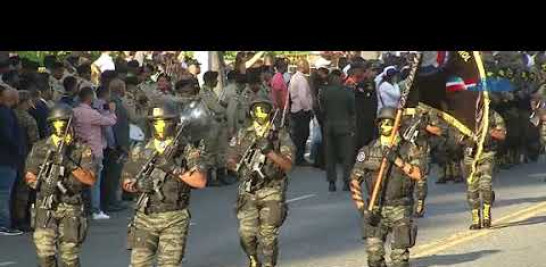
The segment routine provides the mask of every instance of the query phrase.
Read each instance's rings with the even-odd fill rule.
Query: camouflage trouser
[[[376,226],[371,226],[368,222],[364,222],[365,226],[366,248],[368,259],[368,266],[372,267],[381,266],[385,266],[385,244],[388,233],[392,234],[391,252],[390,257],[392,262],[391,266],[396,267],[409,266],[409,259],[410,255],[409,250],[415,243],[417,232],[417,227],[413,223],[411,216],[413,207],[409,206],[383,206],[380,215],[380,223]]]
[[[467,183],[467,198],[469,205],[471,209],[479,209],[481,205],[480,200],[480,193],[484,204],[488,204],[491,205],[494,199],[494,194],[492,188],[492,176],[494,167],[495,157],[494,152],[485,152],[482,156],[480,161],[477,162],[476,166],[476,170],[474,174],[470,183]],[[470,175],[471,171],[471,166],[473,158],[469,157],[465,157],[464,162],[467,175]]]
[[[452,159],[447,159],[444,163],[440,165],[441,170],[440,171],[439,179],[450,180],[452,180],[462,175],[461,170],[459,163],[459,161]]]
[[[190,222],[190,214],[188,209],[183,210],[149,214],[145,214],[141,212],[136,213],[133,223],[134,227],[133,231],[132,244],[131,267],[148,267],[153,265],[154,259],[157,253],[157,266],[168,267],[179,267],[183,257],[188,229]]]
[[[83,205],[74,206],[61,203],[55,210],[51,211],[49,216],[46,210],[38,208],[33,208],[33,222],[35,230],[33,236],[34,242],[38,257],[39,265],[43,267],[53,266],[57,266],[56,250],[58,246],[61,266],[80,266],[79,257],[81,246],[85,239],[88,225],[87,218],[83,216]],[[40,207],[40,203],[36,203],[36,207]]]
[[[262,189],[253,194],[239,194],[237,216],[239,220],[239,228],[240,242],[243,249],[248,256],[253,256],[257,257],[258,236],[259,236],[263,251],[263,259],[264,267],[276,266],[278,254],[278,239],[280,228],[284,221],[287,215],[287,207],[284,201],[284,194],[281,190],[273,189]]]
[[[229,143],[228,136],[227,122],[224,121],[220,122],[216,120],[211,124],[211,127],[208,145],[208,150],[212,153],[210,153],[208,162],[210,167],[219,168],[225,168],[226,151]]]

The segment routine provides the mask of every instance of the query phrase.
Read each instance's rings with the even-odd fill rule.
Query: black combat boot
[[[330,183],[329,181],[329,192],[334,192],[336,191],[336,187],[335,182],[331,181]]]
[[[415,209],[414,216],[420,218],[424,216],[424,200],[417,200],[417,202],[415,206]]]
[[[259,261],[257,256],[249,256],[249,263],[248,267],[260,267],[262,266],[260,262]]]
[[[481,223],[480,210],[478,209],[472,209],[471,213],[472,215],[472,224],[471,224],[469,229],[472,230],[479,230],[481,227]]]
[[[483,207],[483,228],[490,228],[491,226],[491,205],[489,204],[484,204]]]

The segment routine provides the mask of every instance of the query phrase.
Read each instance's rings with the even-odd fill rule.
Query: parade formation
[[[438,165],[437,184],[465,183],[468,203],[468,229],[478,231],[493,227],[495,201],[494,176],[498,170],[537,160],[546,145],[546,53],[539,51],[512,52],[438,51],[383,52],[379,58],[365,59],[360,54],[326,51],[319,54],[310,69],[308,58],[295,59],[263,52],[239,52],[231,64],[226,63],[221,51],[209,52],[207,71],[201,73],[201,63],[181,52],[124,52],[115,59],[111,51],[103,51],[96,60],[82,52],[69,53],[64,59],[50,55],[37,63],[13,52],[1,67],[0,100],[2,131],[9,131],[12,141],[23,135],[25,149],[8,148],[25,160],[14,164],[13,187],[17,188],[17,179],[24,181],[28,206],[2,205],[2,221],[2,233],[13,236],[31,231],[39,266],[80,266],[80,253],[93,220],[107,219],[123,203],[130,203],[133,209],[127,230],[127,248],[131,250],[130,263],[133,267],[182,265],[190,229],[190,195],[192,190],[239,183],[233,190],[240,245],[250,267],[290,266],[279,261],[281,229],[290,213],[286,195],[294,168],[313,166],[324,170],[330,193],[337,190],[336,162],[342,163],[342,187],[351,196],[361,221],[363,236],[368,266],[411,266],[411,249],[419,241],[416,217],[426,219],[428,189],[432,163]],[[314,130],[322,135],[322,147],[307,149],[310,122],[319,125]],[[16,119],[7,119],[12,109],[30,99],[31,103]],[[30,224],[26,230],[16,224],[18,219]],[[16,188],[15,198],[26,196]],[[89,129],[96,129],[98,136],[93,137]],[[17,120],[18,133],[11,132]],[[368,99],[375,104],[363,106]],[[310,162],[305,159],[308,149]]]

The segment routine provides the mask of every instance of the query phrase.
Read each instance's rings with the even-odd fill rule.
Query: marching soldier
[[[228,152],[228,165],[231,170],[237,172],[240,182],[237,207],[237,216],[239,220],[239,234],[242,247],[248,257],[250,267],[262,266],[258,258],[258,236],[260,236],[263,258],[263,267],[276,267],[278,254],[278,236],[282,225],[287,215],[287,206],[285,202],[285,194],[288,182],[286,174],[292,169],[295,149],[288,132],[283,129],[278,131],[270,129],[275,126],[275,116],[271,119],[273,105],[269,100],[257,99],[250,104],[250,116],[252,120],[249,127],[241,129],[238,135],[232,139]]]
[[[132,250],[131,263],[132,267],[151,266],[156,257],[158,266],[179,266],[183,257],[190,220],[189,206],[190,192],[192,188],[203,189],[206,184],[205,168],[202,160],[204,149],[202,141],[181,143],[181,133],[187,133],[186,129],[180,128],[176,131],[176,114],[170,109],[166,107],[151,108],[149,118],[152,130],[153,136],[148,143],[138,145],[132,149],[129,160],[125,165],[123,187],[125,191],[139,193],[136,211],[129,228],[129,246]]]
[[[71,126],[72,116],[72,111],[66,107],[60,106],[52,109],[48,118],[53,132],[50,137],[35,143],[26,161],[26,168],[25,181],[29,186],[37,191],[36,201],[32,208],[32,223],[35,230],[33,237],[38,256],[39,266],[57,266],[56,251],[58,247],[61,266],[80,266],[79,259],[79,254],[87,233],[88,220],[85,216],[82,198],[82,190],[87,186],[92,186],[95,181],[95,176],[91,170],[93,169],[91,148],[74,139],[74,133]]]
[[[506,129],[503,118],[493,110],[490,110],[488,135],[485,140],[482,153],[476,164],[476,168],[473,177],[468,177],[467,190],[467,197],[469,205],[471,209],[472,221],[470,228],[472,230],[477,230],[481,228],[489,228],[491,225],[491,207],[495,199],[495,195],[492,186],[492,178],[494,166],[496,150],[500,142],[504,140],[506,136]],[[471,165],[475,158],[476,149],[475,144],[471,144],[465,147],[464,162],[467,176],[471,174]]]
[[[210,182],[217,186],[220,182],[225,183],[226,170],[225,165],[225,153],[229,142],[228,137],[227,125],[226,108],[227,105],[222,105],[214,91],[215,88],[218,82],[218,72],[212,71],[208,71],[203,75],[204,83],[199,93],[202,99],[207,106],[214,114],[214,120],[211,126],[212,130],[211,131],[212,135],[210,135],[208,139],[209,143],[208,147],[211,154],[209,165],[211,167],[210,172],[211,175]]]
[[[412,221],[413,205],[413,192],[416,181],[423,179],[427,168],[424,160],[426,151],[414,143],[401,140],[401,136],[397,137],[395,145],[390,149],[388,148],[389,138],[393,130],[396,109],[388,107],[380,109],[377,118],[380,135],[381,136],[359,150],[356,162],[351,175],[351,185],[352,197],[359,211],[364,217],[366,245],[368,260],[368,267],[385,266],[385,241],[388,233],[393,235],[390,257],[394,266],[409,266],[409,248],[414,246],[418,227]],[[371,194],[384,154],[389,161],[382,187],[378,204],[371,213],[365,210],[365,203],[362,198],[361,183],[364,182],[368,193]]]
[[[423,152],[422,157],[423,164],[429,164],[429,155],[433,145],[435,145],[439,142],[433,142],[433,139],[440,138],[445,131],[445,125],[440,123],[440,120],[436,112],[419,108],[405,108],[404,110],[401,128],[402,138],[406,141],[418,146]],[[422,174],[424,174],[424,178],[415,182],[415,194],[414,217],[424,217],[425,203],[428,191],[428,187],[427,180],[430,168],[426,168],[427,172]]]

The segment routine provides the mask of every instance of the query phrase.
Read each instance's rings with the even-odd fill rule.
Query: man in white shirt
[[[102,51],[101,56],[92,64],[99,68],[100,72],[102,73],[107,70],[115,70],[115,65],[113,60],[111,56],[110,55],[110,51]]]
[[[391,107],[396,108],[398,104],[400,97],[400,90],[396,80],[398,72],[395,68],[390,68],[385,70],[381,81],[379,84],[378,95],[377,93],[378,99],[378,106],[377,113],[384,107]]]
[[[309,125],[313,115],[312,109],[313,105],[313,100],[310,86],[307,79],[307,75],[309,74],[309,63],[305,60],[300,60],[297,64],[297,71],[291,78],[289,86],[289,93],[291,105],[290,108],[290,116],[291,138],[296,147],[296,157],[295,161],[296,165],[305,165],[304,154],[305,152],[306,142],[309,136]]]

